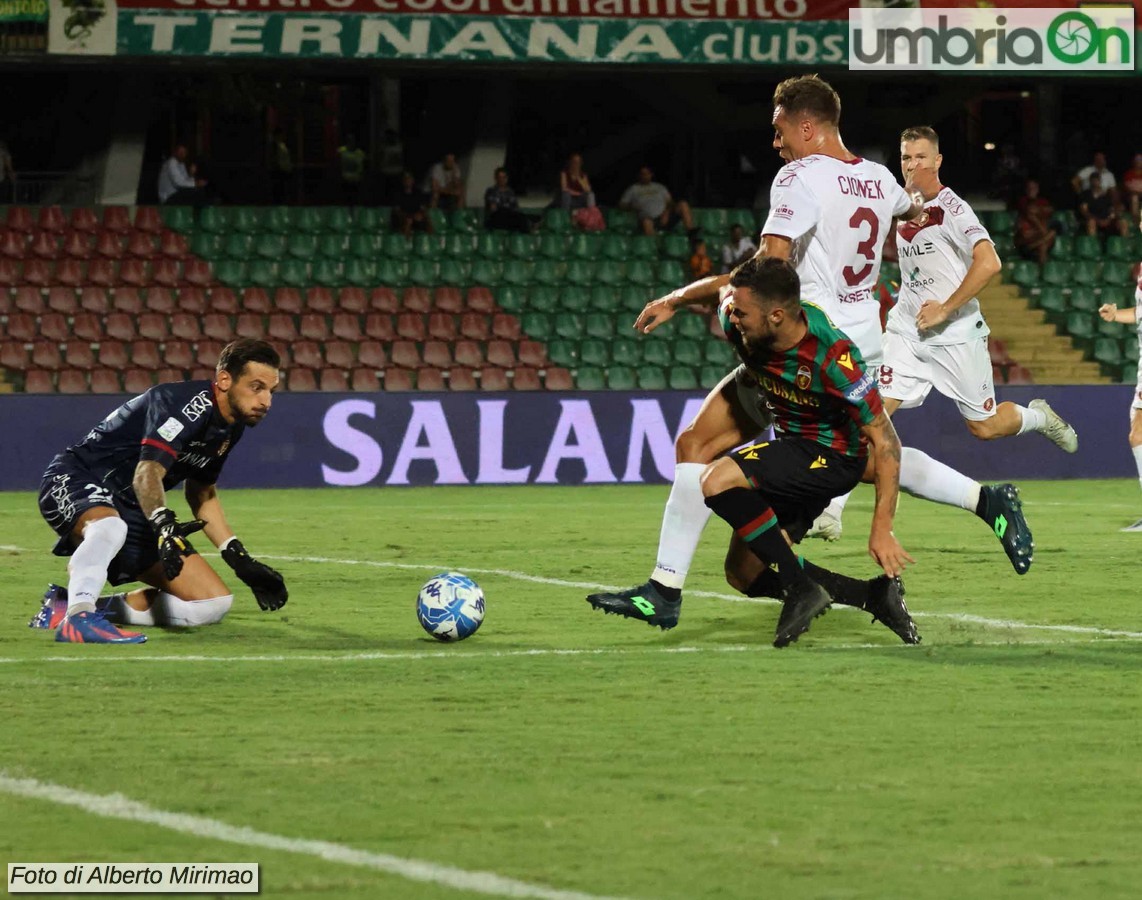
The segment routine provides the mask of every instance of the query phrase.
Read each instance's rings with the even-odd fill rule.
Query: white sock
[[[1137,469],[1139,476],[1140,486],[1142,486],[1142,446],[1132,447],[1132,453],[1135,460]]]
[[[980,498],[981,485],[922,452],[905,446],[902,450],[900,469],[900,488],[909,494],[943,504],[957,506],[975,514]]]
[[[650,578],[667,587],[682,589],[703,530],[712,511],[706,506],[699,479],[706,466],[699,463],[677,463],[675,471],[675,478],[663,516],[656,564]]]
[[[1014,405],[1020,416],[1021,423],[1017,434],[1021,435],[1031,431],[1040,432],[1044,430],[1047,424],[1047,417],[1043,412],[1016,404]]]
[[[134,609],[126,602],[126,593],[118,593],[99,599],[99,608],[105,613],[108,620],[116,624],[139,626],[151,626],[156,624],[152,609],[142,611]]]
[[[832,499],[826,508],[823,514],[831,515],[837,522],[841,520],[847,501],[851,497],[851,492]]]
[[[92,521],[84,527],[83,538],[68,562],[68,601],[67,614],[94,611],[101,589],[106,581],[110,564],[123,545],[127,535],[127,524],[119,517],[107,517]]]
[[[159,591],[151,609],[156,624],[164,626],[193,627],[220,623],[231,607],[234,595],[228,595],[202,600],[186,601],[164,591]]]

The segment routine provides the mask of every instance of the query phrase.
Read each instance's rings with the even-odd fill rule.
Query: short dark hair
[[[806,115],[819,122],[838,127],[841,113],[841,100],[834,88],[815,74],[810,74],[787,79],[778,85],[773,94],[773,105],[782,107],[787,116]]]
[[[931,126],[914,126],[905,129],[900,136],[900,142],[920,140],[921,139],[930,141],[938,151],[939,145],[939,138],[937,133]]]
[[[507,172],[505,167],[501,166],[494,169],[494,176],[498,176],[502,171],[506,176]]]
[[[765,302],[776,304],[790,310],[794,310],[800,307],[800,279],[794,266],[786,260],[773,257],[753,257],[740,265],[731,273],[730,282],[731,287],[747,287]]]
[[[273,346],[263,340],[247,338],[240,338],[226,345],[221,352],[216,368],[217,372],[227,371],[235,380],[240,377],[249,362],[261,363],[276,369],[280,368],[281,360],[279,354]]]

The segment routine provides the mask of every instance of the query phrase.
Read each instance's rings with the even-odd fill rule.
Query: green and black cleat
[[[588,595],[586,600],[593,608],[602,610],[607,614],[614,614],[643,621],[652,626],[657,626],[666,631],[676,626],[680,617],[681,597],[676,601],[671,601],[663,597],[652,582],[648,582],[621,592],[604,592]]]
[[[1021,575],[1026,574],[1032,565],[1034,544],[1030,528],[1023,514],[1018,487],[1009,483],[982,486],[981,493],[983,507],[981,518],[992,528],[993,532],[1001,542],[1008,557],[1016,572]]]
[[[784,592],[783,605],[775,635],[774,646],[780,648],[784,647],[797,640],[800,635],[808,631],[812,619],[824,613],[832,602],[832,598],[822,586],[807,578],[801,584]]]
[[[873,617],[873,621],[879,621],[895,633],[904,643],[915,645],[921,642],[916,625],[912,619],[904,601],[905,588],[900,577],[889,578],[886,574],[875,579],[866,609]]]

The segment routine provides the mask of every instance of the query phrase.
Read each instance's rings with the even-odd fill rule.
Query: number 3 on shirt
[[[874,211],[867,207],[858,207],[850,218],[848,224],[854,229],[859,229],[867,223],[869,230],[868,236],[857,244],[856,254],[868,261],[859,271],[847,265],[842,272],[846,282],[849,286],[856,286],[867,280],[872,271],[876,257],[878,246],[879,223]]]

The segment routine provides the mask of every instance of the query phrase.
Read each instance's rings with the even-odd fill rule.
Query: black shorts
[[[58,556],[71,556],[75,549],[71,534],[76,522],[86,510],[97,507],[113,507],[129,528],[126,541],[109,568],[108,579],[113,586],[135,581],[158,561],[156,537],[150,523],[133,497],[128,498],[107,488],[98,474],[90,472],[65,453],[54,459],[44,474],[38,498],[40,513],[59,538],[52,552]]]
[[[751,484],[771,505],[781,526],[795,543],[801,540],[812,524],[833,498],[848,493],[859,483],[866,466],[866,458],[846,456],[816,442],[794,437],[780,437],[770,442],[759,442],[734,449],[729,455],[739,466]]]

